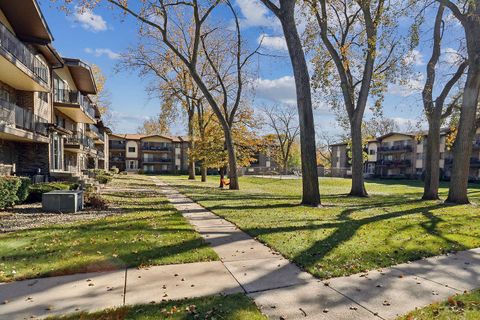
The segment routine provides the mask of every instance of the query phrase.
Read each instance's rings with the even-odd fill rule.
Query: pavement
[[[30,319],[81,311],[94,311],[118,306],[134,304],[157,303],[162,301],[221,294],[243,292],[252,298],[263,313],[274,319],[393,319],[416,308],[447,299],[451,295],[480,287],[480,248],[453,254],[429,258],[380,270],[322,281],[305,272],[273,250],[241,231],[233,224],[219,217],[183,195],[163,181],[152,178],[175,208],[180,211],[220,256],[222,261],[160,266],[138,269],[134,268],[109,272],[77,274],[73,275],[12,282],[0,284],[0,319]]]

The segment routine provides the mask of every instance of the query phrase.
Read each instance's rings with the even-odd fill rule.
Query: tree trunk
[[[221,167],[223,168],[220,168],[219,172],[220,176],[220,182],[219,187],[222,188],[224,187],[224,183],[225,171],[225,167]]]
[[[190,149],[193,150],[194,146],[194,112],[189,111],[188,114],[188,132],[190,143]],[[188,172],[189,170],[189,175],[188,179],[190,180],[194,180],[196,179],[195,172],[195,161],[192,155],[190,153],[189,158],[189,165]]]
[[[295,5],[293,0],[293,5],[284,3],[287,1],[282,1],[282,12],[279,17],[281,22],[287,45],[292,65],[295,81],[300,131],[301,156],[302,172],[302,185],[303,189],[302,204],[310,206],[318,206],[321,204],[316,159],[316,154],[315,131],[311,97],[310,79],[302,45],[295,22],[294,13]]]
[[[439,186],[440,174],[439,176],[440,167],[439,163],[440,159],[440,140],[441,118],[441,114],[436,110],[433,115],[427,116],[429,125],[428,138],[427,143],[426,156],[424,160],[425,173],[424,190],[422,198],[424,200],[438,200],[439,198],[438,192]]]
[[[470,165],[470,158],[472,151],[472,143],[476,129],[476,117],[480,86],[480,41],[477,40],[480,33],[480,0],[476,0],[475,3],[470,4],[470,6],[475,6],[472,13],[466,16],[466,21],[463,23],[467,42],[468,62],[469,63],[467,77],[464,89],[462,103],[460,119],[457,134],[453,148],[453,158],[452,173],[448,197],[446,202],[450,203],[463,204],[469,203],[468,196],[468,181]]]
[[[207,168],[204,164],[204,162],[202,162],[201,167],[201,182],[206,182],[207,180]]]
[[[361,127],[361,121],[357,120],[353,120],[351,123],[351,133],[352,143],[351,147],[352,159],[352,185],[351,190],[349,195],[357,197],[367,197],[368,195],[364,184],[363,165],[364,167],[363,152],[363,147]]]
[[[237,165],[236,154],[232,136],[231,134],[231,130],[224,130],[225,142],[226,148],[227,146],[228,158],[228,170],[229,170],[228,174],[230,181],[229,189],[232,190],[239,190],[238,176]]]

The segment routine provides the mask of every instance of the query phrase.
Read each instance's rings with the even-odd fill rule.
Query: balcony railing
[[[377,160],[377,165],[381,166],[394,167],[411,166],[411,160],[379,160],[378,162]]]
[[[125,150],[125,146],[124,144],[120,144],[110,143],[109,148],[109,149],[114,150]]]
[[[103,159],[105,158],[105,155],[103,151],[97,150],[97,152],[98,158]]]
[[[19,40],[2,24],[0,22],[0,47],[4,48],[8,52],[12,55],[36,76],[42,80],[46,84],[48,84],[49,75],[48,66],[41,60],[32,53],[33,52]]]
[[[100,140],[103,141],[104,141],[104,136],[95,125],[91,125],[91,123],[88,127],[89,131],[93,132],[95,134],[95,138]]]
[[[172,162],[172,159],[156,157],[150,157],[146,158],[143,158],[143,162],[146,163],[168,163]]]
[[[143,145],[142,148],[142,150],[147,151],[172,151],[172,147],[170,146],[152,145]]]
[[[48,120],[33,114],[32,112],[26,109],[20,107],[12,103],[0,98],[0,122],[4,122],[17,128],[47,136],[48,134]]]
[[[381,152],[393,152],[400,151],[411,152],[413,151],[413,147],[409,145],[395,145],[393,146],[382,146],[378,148],[378,151]]]
[[[81,145],[88,148],[94,148],[94,144],[92,139],[83,135],[79,133],[75,133],[66,137],[66,144],[69,145]]]
[[[85,112],[91,116],[94,120],[96,113],[93,105],[86,96],[77,91],[73,91],[65,89],[57,89],[57,87],[54,91],[54,102],[58,103],[71,104],[76,104],[81,106]]]
[[[480,158],[477,158],[474,157],[470,158],[470,166],[476,166],[474,167],[480,166]],[[445,159],[445,165],[451,166],[453,163],[453,158],[449,158]]]

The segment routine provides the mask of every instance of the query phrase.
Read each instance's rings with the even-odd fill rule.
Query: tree
[[[333,154],[333,149],[332,151],[331,145],[339,141],[336,136],[328,132],[320,129],[317,133],[318,138],[317,139],[318,143],[317,146],[317,162],[323,164],[325,168],[330,168]]]
[[[187,68],[190,75],[200,90],[216,116],[225,136],[225,145],[228,155],[228,162],[230,181],[230,189],[239,189],[236,153],[232,133],[232,128],[241,101],[246,67],[248,62],[258,49],[250,53],[245,52],[237,13],[229,0],[188,0],[184,1],[170,0],[146,1],[136,2],[134,6],[130,1],[116,0],[105,0],[124,14],[134,18],[141,24],[142,30],[156,36],[161,40],[164,50],[178,58]],[[222,99],[216,99],[214,93],[210,91],[207,81],[201,75],[198,69],[198,58],[201,50],[205,56],[222,89]],[[234,22],[233,30],[225,23],[216,28],[209,26],[209,20],[214,10],[221,11],[222,16],[230,15]],[[223,46],[209,46],[209,40],[212,34],[224,37]],[[81,0],[79,4],[80,8],[91,7],[98,4],[101,0]],[[222,72],[228,71],[229,79],[233,85],[226,85]],[[224,68],[220,69],[219,61]],[[65,4],[72,1],[64,0]]]
[[[322,45],[311,45],[315,51],[315,71],[316,86],[322,89],[329,90],[335,93],[334,97],[340,96],[348,116],[350,128],[352,163],[352,179],[351,196],[364,197],[368,195],[364,185],[362,129],[363,117],[370,94],[378,96],[374,106],[379,108],[383,99],[382,93],[386,88],[388,76],[392,77],[395,66],[398,60],[397,48],[398,40],[394,31],[397,12],[393,6],[398,6],[398,2],[349,0],[306,0],[315,18],[309,32],[313,44],[318,36]],[[333,105],[342,106],[337,100]]]
[[[451,1],[447,0],[437,0],[440,4],[444,4],[461,24],[464,30],[465,36],[468,66],[468,70],[461,100],[461,110],[457,134],[453,148],[453,161],[451,178],[448,197],[446,202],[460,204],[465,204],[469,203],[468,196],[468,180],[470,164],[470,158],[472,151],[472,143],[476,130],[477,108],[479,100],[480,84],[480,41],[477,40],[480,33],[480,0]]]
[[[144,120],[143,125],[137,128],[137,133],[141,134],[150,135],[168,135],[170,130],[169,129],[169,118],[160,114],[159,114],[155,116],[155,117]]]
[[[443,38],[445,30],[443,18],[445,8],[443,3],[440,3],[436,14],[433,30],[433,44],[432,53],[426,68],[426,80],[422,94],[423,106],[429,127],[428,132],[428,140],[424,168],[425,166],[425,172],[424,191],[422,199],[427,200],[439,200],[438,194],[440,175],[440,134],[442,122],[452,114],[453,108],[457,105],[460,95],[456,94],[445,110],[445,103],[453,87],[460,79],[463,75],[468,65],[467,61],[460,61],[455,72],[442,87],[438,96],[434,100],[433,95],[436,82],[437,71],[437,67],[441,54],[441,42]]]
[[[375,117],[371,119],[363,122],[363,129],[362,131],[364,136],[370,139],[385,135],[389,133],[394,132],[399,130],[399,126],[394,119],[387,118],[383,116]]]
[[[278,0],[279,6],[271,0],[261,0],[264,5],[278,18],[282,26],[294,74],[297,100],[297,104],[300,132],[301,153],[302,175],[302,204],[312,206],[318,206],[321,204],[316,159],[315,129],[312,105],[310,78],[301,40],[296,25],[295,12],[296,0]]]
[[[278,150],[279,157],[281,164],[283,173],[288,174],[289,161],[292,155],[292,147],[299,134],[299,128],[296,115],[291,108],[284,106],[275,106],[273,107],[264,109],[267,124],[274,132],[279,147]]]
[[[106,78],[100,67],[95,64],[92,64],[91,67],[95,82],[97,90],[97,94],[89,96],[91,97],[93,103],[97,106],[102,117],[102,122],[107,126],[113,125],[112,119],[111,106],[111,99],[110,92],[105,88]]]

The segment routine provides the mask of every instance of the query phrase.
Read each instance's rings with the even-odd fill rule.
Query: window
[[[370,156],[371,155],[375,155],[375,150],[371,149],[369,151]]]
[[[136,152],[136,148],[134,147],[129,147],[128,150],[128,152]]]

